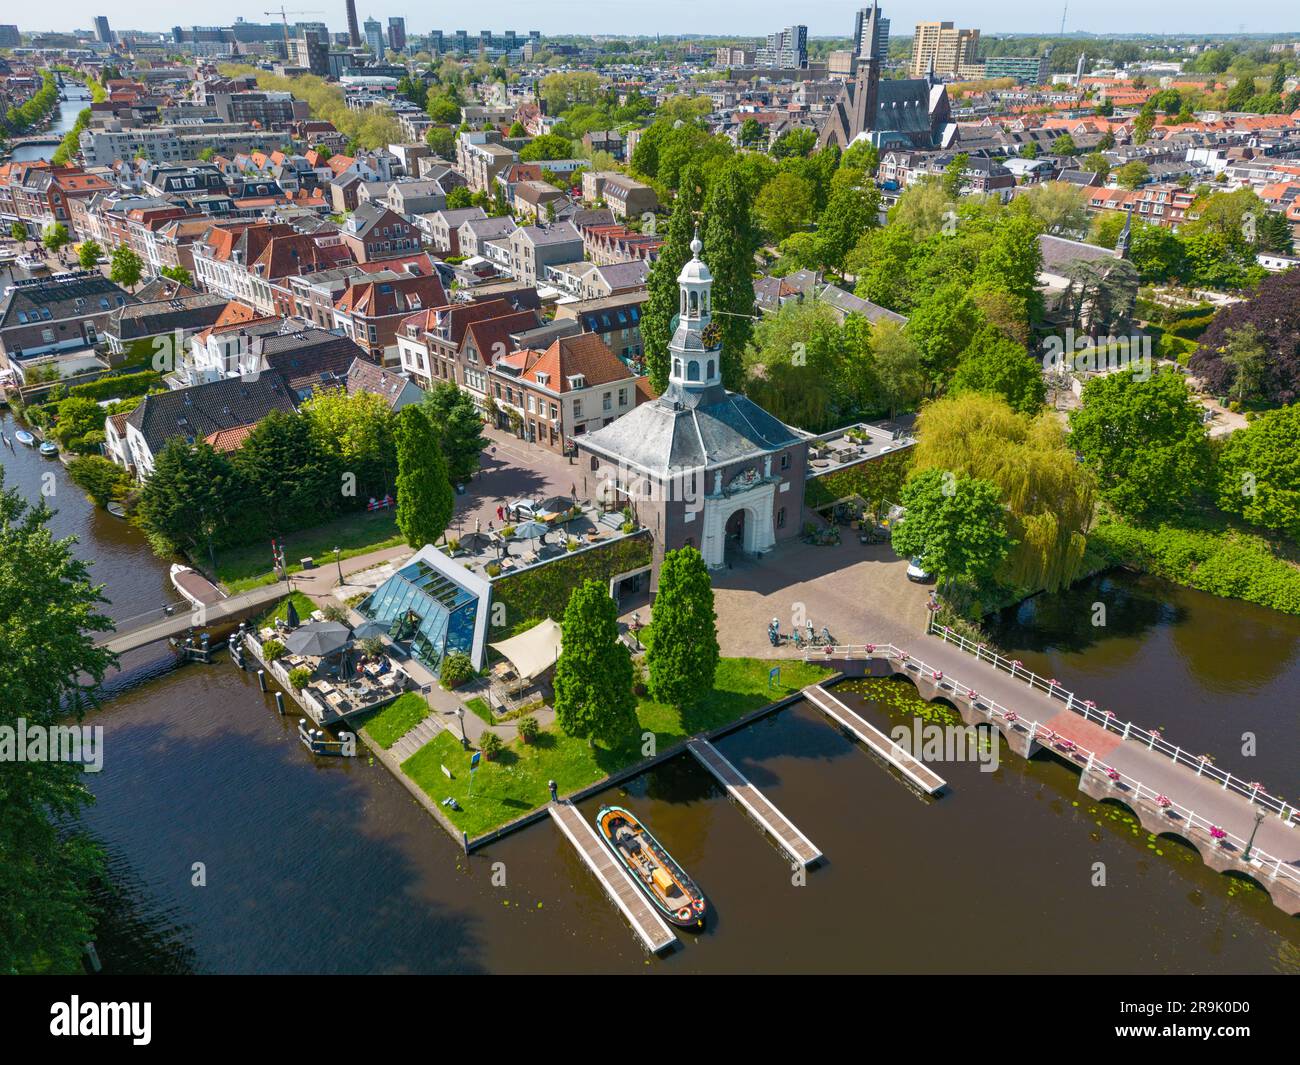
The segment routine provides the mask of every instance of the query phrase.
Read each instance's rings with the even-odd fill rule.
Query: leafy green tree
[[[969,165],[970,157],[968,153],[960,152],[954,155],[946,167],[941,179],[942,187],[950,199],[956,200],[960,195],[966,183],[965,171]]]
[[[9,232],[12,240],[25,244],[28,238],[28,233],[25,226],[22,222],[16,221],[10,224]]]
[[[258,514],[248,508],[247,484],[229,459],[204,442],[188,444],[182,436],[171,437],[155,458],[153,472],[143,486],[138,507],[138,516],[154,550],[163,555],[185,552],[192,556],[200,549],[206,549],[214,566],[215,545],[233,541],[240,529],[250,529],[257,520]]]
[[[1182,376],[1167,368],[1145,377],[1140,370],[1113,373],[1092,378],[1084,388],[1082,407],[1070,413],[1070,442],[1097,476],[1102,497],[1124,516],[1147,518],[1176,514],[1210,485],[1210,451],[1200,409]]]
[[[653,606],[654,637],[647,651],[650,693],[656,701],[679,707],[692,706],[711,692],[720,655],[711,581],[700,552],[690,547],[667,552],[661,569],[657,594]]]
[[[445,94],[429,95],[426,105],[426,112],[434,122],[452,125],[461,122],[461,109],[457,102]]]
[[[395,417],[384,398],[374,393],[359,391],[351,394],[343,388],[317,390],[300,409],[311,429],[312,436],[323,449],[335,457],[339,469],[355,476],[356,501],[358,505],[372,498],[385,496],[393,489],[396,469]]]
[[[819,221],[817,230],[823,261],[828,268],[841,273],[848,255],[859,243],[867,231],[878,224],[879,194],[873,184],[860,187],[843,186],[832,193]]]
[[[1134,190],[1150,179],[1150,168],[1146,163],[1140,160],[1133,160],[1119,168],[1115,173],[1116,179],[1120,186],[1126,189]]]
[[[194,287],[194,280],[189,270],[182,266],[178,265],[163,268],[160,272],[160,276],[164,277],[177,282],[182,285],[192,288]]]
[[[994,326],[986,325],[979,329],[963,354],[949,385],[950,392],[957,394],[968,391],[986,392],[1001,395],[1016,412],[1035,414],[1042,406],[1046,397],[1046,384],[1041,365],[1018,343],[1005,337]]]
[[[110,270],[110,279],[116,283],[132,290],[141,279],[143,270],[143,262],[137,253],[124,244],[115,249],[111,257]]]
[[[957,282],[951,282],[938,289],[916,307],[906,326],[908,337],[919,349],[922,368],[933,389],[944,385],[954,369],[960,355],[970,344],[981,323],[980,315],[968,287]]]
[[[753,211],[753,206],[738,168],[729,162],[710,184],[704,208],[703,255],[713,276],[712,309],[722,335],[721,366],[723,385],[737,390],[743,382],[743,355],[752,334],[756,303],[753,285],[754,257],[761,242]]]
[[[572,158],[573,153],[573,143],[567,139],[555,134],[544,134],[529,141],[520,151],[519,157],[522,162],[541,161]]]
[[[101,588],[91,582],[88,565],[73,554],[73,538],[54,540],[47,526],[52,513],[44,507],[30,510],[17,491],[4,488],[5,470],[0,466],[0,660],[0,726],[12,732],[25,725],[49,729],[82,721],[93,691],[117,657],[95,645],[96,634],[111,631],[113,623],[103,614]],[[92,882],[105,871],[103,851],[78,827],[77,816],[93,799],[80,766],[71,760],[0,758],[0,899],[0,972],[21,974],[42,973],[80,974],[84,944],[93,938]]]
[[[98,260],[103,254],[102,248],[95,240],[87,240],[82,243],[78,250],[78,262],[82,269],[90,270],[95,268]]]
[[[1185,269],[1185,249],[1177,233],[1167,227],[1148,223],[1139,223],[1132,227],[1130,242],[1129,258],[1143,281],[1165,282],[1181,277]]]
[[[1284,534],[1294,541],[1300,541],[1300,404],[1294,404],[1265,414],[1228,437],[1218,458],[1217,475],[1217,502],[1222,509],[1258,526]]]
[[[698,212],[703,204],[704,189],[699,174],[693,169],[688,169],[683,175],[670,218],[664,244],[650,270],[647,283],[648,295],[641,321],[646,370],[654,390],[660,394],[667,386],[669,367],[668,344],[671,339],[671,323],[679,308],[679,288],[677,278],[690,257],[690,247],[698,222]]]
[[[812,221],[814,189],[809,180],[792,173],[779,173],[760,190],[755,203],[755,212],[760,222],[773,241],[778,243],[797,230],[802,229]]]
[[[57,420],[55,424],[55,433],[60,443],[66,446],[75,439],[84,437],[86,433],[103,428],[105,419],[104,411],[93,399],[77,396],[70,396],[60,401],[57,411]]]
[[[756,144],[764,140],[766,135],[760,123],[754,117],[748,117],[741,124],[738,135],[741,144],[747,146]]]
[[[110,500],[120,497],[129,488],[130,480],[124,469],[108,459],[98,455],[88,455],[75,458],[68,465],[69,478],[83,490],[92,502],[101,507],[105,506]]]
[[[1059,135],[1053,142],[1052,147],[1052,154],[1063,156],[1067,156],[1074,155],[1078,150],[1076,143],[1069,133]]]
[[[434,126],[427,130],[425,137],[426,143],[436,156],[443,158],[451,158],[455,151],[455,134],[451,129],[445,126]]]
[[[447,194],[447,209],[458,210],[472,206],[473,193],[465,186],[454,186]]]
[[[420,404],[406,408],[399,413],[397,425],[397,502],[396,521],[408,544],[417,549],[436,542],[445,532],[454,511],[454,492],[447,470],[447,464],[439,447],[438,431]]]
[[[338,511],[343,501],[345,483],[337,459],[314,435],[309,421],[295,413],[273,409],[256,425],[234,457],[234,464],[247,483],[254,504],[264,516],[270,532],[278,534],[316,524]]]
[[[902,557],[920,557],[922,568],[936,576],[945,589],[955,579],[967,579],[979,585],[989,580],[1012,546],[997,484],[981,479],[957,475],[937,469],[930,469],[914,475],[903,489],[899,502],[905,509],[905,515],[895,527],[891,537],[894,548]]]
[[[572,592],[562,620],[562,648],[554,673],[554,705],[557,723],[566,734],[611,746],[625,742],[637,732],[636,701],[632,690],[633,668],[629,650],[618,638],[617,607],[602,582],[587,579]]]
[[[881,319],[871,328],[871,349],[874,366],[874,375],[881,395],[888,407],[891,420],[901,411],[913,409],[925,393],[926,383],[919,350],[911,341],[901,324],[891,319]]]
[[[1087,204],[1087,197],[1083,190],[1066,182],[1053,181],[1036,185],[1016,197],[1013,204],[1029,211],[1041,231],[1049,234],[1071,237],[1087,232],[1090,214]]]
[[[998,573],[1001,583],[1023,588],[1055,590],[1069,585],[1081,573],[1086,547],[1086,532],[1094,510],[1095,478],[1091,471],[1079,463],[1054,412],[1045,411],[1033,418],[1013,411],[1003,398],[989,393],[967,393],[934,401],[923,409],[913,462],[914,470],[937,469],[997,483],[1007,510],[1008,529],[1016,543]]]
[[[449,476],[456,485],[468,482],[479,468],[482,452],[488,443],[483,434],[483,420],[470,396],[451,382],[440,382],[426,394],[423,406],[439,433],[442,453],[446,458]]]
[[[42,243],[44,247],[53,253],[57,253],[71,241],[67,226],[60,222],[56,222],[45,227],[42,236]]]
[[[1085,156],[1081,163],[1081,170],[1097,173],[1102,183],[1108,178],[1111,171],[1110,161],[1103,151],[1098,150],[1092,152]]]
[[[772,155],[779,159],[794,156],[809,156],[816,147],[817,135],[815,130],[800,127],[787,130],[778,136],[771,147]]]

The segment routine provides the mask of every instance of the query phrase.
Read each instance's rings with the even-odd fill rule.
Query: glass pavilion
[[[479,596],[417,557],[382,584],[356,608],[362,615],[388,626],[388,635],[395,642],[409,649],[410,654],[437,675],[446,654],[459,651],[472,657]]]

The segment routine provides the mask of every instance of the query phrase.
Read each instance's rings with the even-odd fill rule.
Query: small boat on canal
[[[29,431],[20,429],[15,431],[14,436],[18,443],[31,447],[35,445],[36,439],[34,435]]]
[[[597,824],[602,837],[641,889],[670,922],[680,927],[702,928],[707,910],[707,903],[702,892],[672,857],[630,811],[617,805],[601,808],[597,816]]]
[[[202,608],[214,605],[226,598],[226,594],[192,568],[179,564],[173,564],[170,569],[171,584],[192,606]]]
[[[53,457],[58,455],[59,451],[58,445],[50,441],[41,442],[39,449],[40,454],[47,457]]]

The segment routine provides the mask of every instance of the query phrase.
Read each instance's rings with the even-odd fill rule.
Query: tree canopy
[[[692,705],[711,692],[720,655],[717,633],[712,584],[700,552],[692,547],[667,552],[660,572],[658,589],[652,611],[653,637],[646,655],[651,696],[657,701],[680,707]]]
[[[618,639],[617,607],[604,584],[595,580],[586,580],[571,593],[562,621],[562,648],[554,673],[554,705],[557,723],[566,734],[611,746],[630,739],[638,727],[635,697],[632,690],[633,668],[629,650]]]

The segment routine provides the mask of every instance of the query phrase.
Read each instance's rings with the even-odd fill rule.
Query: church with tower
[[[692,256],[678,276],[680,302],[669,347],[669,379],[663,395],[638,407],[599,430],[579,436],[575,441],[586,488],[612,506],[630,508],[654,537],[653,568],[656,574],[666,551],[690,545],[700,550],[709,568],[725,567],[729,552],[739,550],[754,557],[801,533],[805,482],[808,468],[808,439],[742,395],[724,388],[721,373],[721,330],[712,320],[712,275],[700,256],[702,246],[697,234],[691,245]]]

